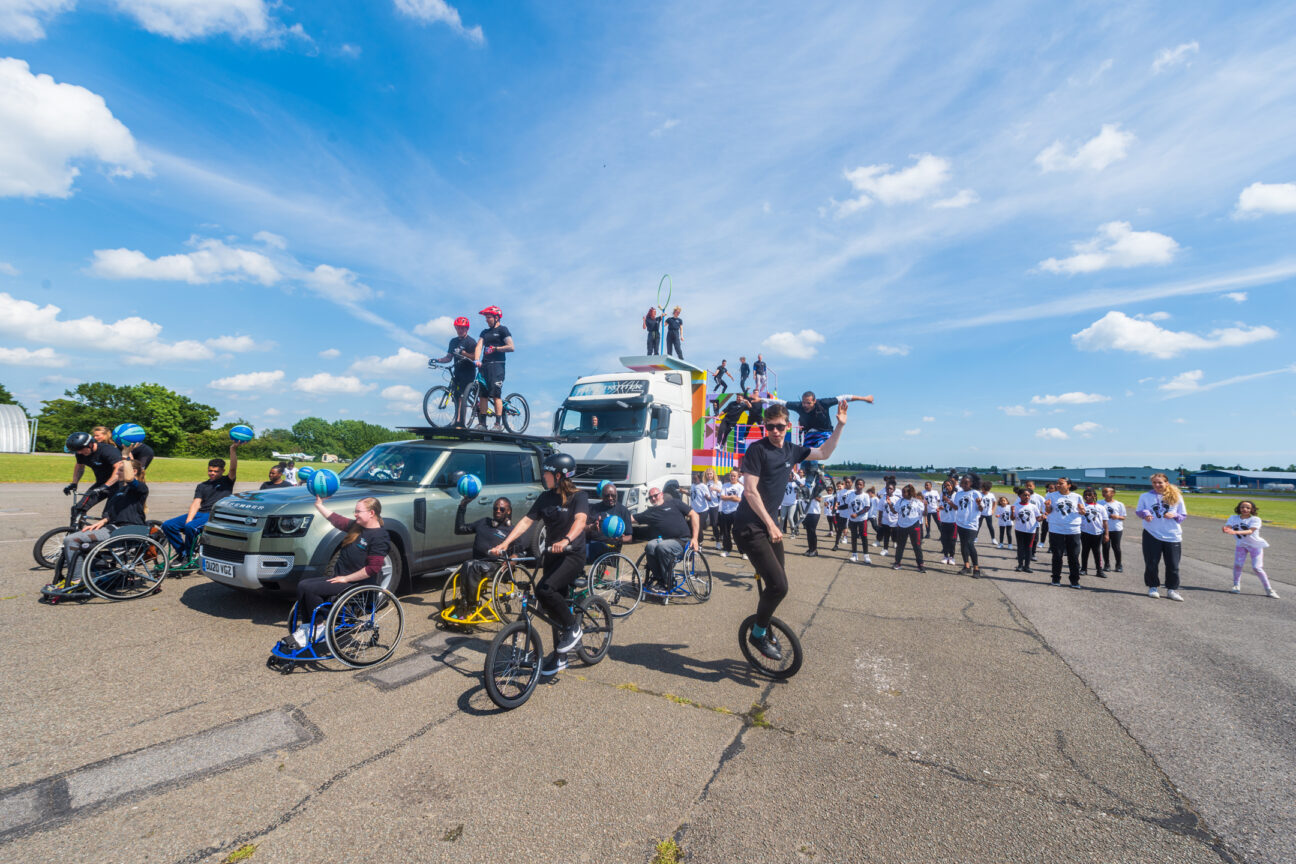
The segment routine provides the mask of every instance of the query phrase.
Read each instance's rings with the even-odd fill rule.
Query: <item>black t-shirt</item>
[[[116,465],[122,461],[120,452],[117,447],[109,443],[99,442],[90,454],[83,456],[77,453],[76,460],[78,464],[88,466],[94,475],[96,484],[102,485],[110,478]]]
[[[744,361],[740,366],[740,375],[745,378],[749,375],[751,370],[749,364]]]
[[[648,527],[650,535],[667,539],[677,539],[683,543],[690,539],[692,533],[688,518],[691,508],[678,498],[666,497],[661,505],[654,506],[634,516],[635,521]]]
[[[456,511],[455,533],[459,535],[474,534],[473,555],[474,559],[484,559],[490,557],[489,550],[504,541],[512,527],[511,522],[498,522],[491,517],[484,517],[471,523],[465,523],[464,517],[469,499],[465,498]]]
[[[551,488],[539,495],[528,512],[526,517],[544,522],[546,530],[546,542],[550,546],[569,536],[576,515],[583,513],[588,517],[590,511],[587,492],[579,490],[563,505],[559,493]],[[584,555],[584,545],[579,538],[568,547],[568,553]]]
[[[197,485],[193,497],[201,500],[200,508],[198,512],[203,513],[210,512],[214,503],[232,494],[234,485],[234,481],[225,474],[213,480],[209,480]]]
[[[766,437],[748,445],[741,463],[741,471],[744,476],[750,475],[758,477],[758,493],[766,510],[771,516],[778,511],[794,466],[806,459],[812,449],[785,439],[782,449],[775,448]],[[744,495],[735,517],[736,522],[761,521]]]
[[[154,451],[148,444],[141,442],[131,447],[130,454],[140,468],[147,469],[155,457]]]
[[[595,526],[595,532],[594,539],[600,540],[607,543],[619,545],[621,541],[620,537],[610,538],[603,535],[601,528],[601,523],[603,519],[610,515],[620,516],[626,527],[625,533],[629,533],[632,522],[632,516],[626,507],[618,503],[608,505],[605,501],[600,500],[591,505],[590,523]]]
[[[449,342],[447,352],[452,358],[452,368],[456,376],[466,376],[471,374],[475,367],[472,358],[477,341],[466,335],[453,337]],[[466,360],[456,355],[456,351],[468,358]]]
[[[753,372],[758,375],[765,375],[768,367],[764,361],[758,360],[753,365]]]
[[[387,529],[379,527],[362,530],[356,542],[340,548],[333,575],[348,575],[364,568],[369,556],[386,556],[390,549],[390,535]],[[348,520],[353,524],[355,520]]]
[[[117,483],[115,492],[107,501],[103,514],[112,526],[137,525],[146,525],[144,508],[149,492],[147,485],[137,479],[127,483]]]
[[[803,408],[801,402],[789,402],[786,406],[789,410],[797,413],[803,430],[821,430],[831,432],[833,428],[828,409],[837,405],[839,400],[835,397],[828,397],[816,400],[815,405],[808,411]]]
[[[672,316],[665,319],[665,323],[667,328],[668,333],[678,334],[682,326],[682,318],[676,316]]]
[[[260,485],[259,490],[283,488],[289,488],[293,486],[281,478],[280,482],[276,483],[269,481],[265,481]]]
[[[498,351],[487,353],[486,348],[494,347],[498,349],[504,346],[506,340],[511,338],[511,333],[507,327],[501,324],[495,327],[483,329],[480,334],[480,339],[483,344],[482,363],[505,363],[505,354]]]
[[[736,422],[743,412],[750,410],[750,404],[742,404],[735,399],[729,401],[722,410],[722,419],[731,423]]]

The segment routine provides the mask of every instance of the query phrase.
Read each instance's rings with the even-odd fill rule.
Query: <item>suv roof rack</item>
[[[547,448],[553,447],[555,442],[552,438],[481,429],[418,426],[414,427],[396,427],[403,431],[409,431],[418,435],[424,440],[449,439],[453,440],[500,441]]]

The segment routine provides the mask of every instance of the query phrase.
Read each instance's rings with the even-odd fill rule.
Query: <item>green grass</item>
[[[679,864],[682,854],[682,850],[676,842],[672,839],[665,839],[656,844],[654,857],[652,859],[651,864]]]
[[[70,481],[75,463],[74,458],[68,454],[36,453],[32,454],[0,454],[0,482],[47,482],[65,484]],[[164,458],[160,457],[155,459],[148,471],[147,479],[151,482],[203,482],[206,478],[207,458]],[[268,469],[277,462],[269,460],[240,459],[238,471],[239,483],[259,483],[267,479]],[[322,463],[298,463],[298,467],[309,464],[317,468],[330,468],[336,471],[345,466]],[[88,471],[83,474],[81,485],[85,489],[94,479]]]

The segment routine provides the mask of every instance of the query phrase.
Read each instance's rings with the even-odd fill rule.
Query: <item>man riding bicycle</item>
[[[90,467],[96,482],[75,506],[76,510],[84,514],[97,503],[111,496],[121,475],[122,453],[109,441],[110,433],[106,427],[98,426],[94,431],[102,434],[102,440],[87,432],[75,432],[68,436],[65,443],[67,450],[75,455],[76,460],[72,482],[62,489],[65,496],[74,494],[86,467]]]
[[[474,363],[480,367],[487,386],[488,392],[479,397],[477,404],[479,425],[484,428],[486,424],[487,399],[493,400],[495,416],[494,431],[503,431],[503,407],[502,391],[505,375],[505,354],[515,350],[511,333],[507,327],[501,325],[502,311],[498,306],[491,305],[481,310],[479,314],[485,317],[488,328],[481,330],[473,355]]]
[[[467,317],[461,316],[454,320],[453,325],[457,335],[449,341],[446,355],[429,363],[445,363],[454,362],[451,378],[451,396],[455,405],[455,417],[453,425],[458,428],[464,425],[462,396],[475,377],[476,368],[474,361],[476,341],[469,336],[470,321]]]

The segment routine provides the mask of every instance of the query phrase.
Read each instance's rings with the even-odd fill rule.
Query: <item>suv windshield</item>
[[[618,400],[609,402],[600,402],[596,405],[569,406],[562,409],[557,435],[561,438],[570,441],[607,440],[618,437],[640,438],[644,433],[647,411],[647,405],[633,406]]]
[[[359,485],[390,485],[415,487],[422,485],[432,467],[445,451],[441,448],[434,448],[410,442],[379,445],[373,448],[344,470],[340,476],[341,481]]]

